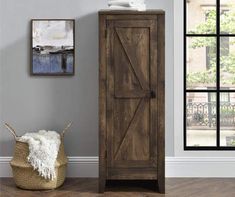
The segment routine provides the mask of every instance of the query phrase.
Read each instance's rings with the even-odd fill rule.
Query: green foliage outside
[[[235,114],[235,110],[232,108],[233,109],[229,108],[231,109],[227,108],[220,108],[220,116],[234,116]]]
[[[210,49],[208,50],[209,62],[208,69],[198,72],[191,72],[187,74],[187,87],[191,87],[200,84],[216,84],[216,37],[192,37],[191,40],[190,48],[195,49],[203,47],[207,47]],[[224,46],[221,43],[220,50],[220,71],[221,75],[220,80],[221,84],[228,85],[235,84],[235,53],[228,53],[228,47]],[[216,34],[216,10],[211,10],[206,13],[207,17],[206,21],[196,26],[194,30],[189,31],[190,34]],[[225,12],[220,15],[220,31],[223,33],[231,33],[235,34],[235,6],[229,5],[230,10]],[[235,40],[229,38],[229,45],[230,49],[235,44]],[[227,54],[226,52],[227,49]]]

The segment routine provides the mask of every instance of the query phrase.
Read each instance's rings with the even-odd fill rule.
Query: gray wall
[[[94,1],[82,0],[42,0],[38,1],[32,0],[0,0],[0,156],[11,156],[13,152],[14,139],[3,126],[3,122],[9,122],[15,127],[19,135],[23,134],[26,131],[34,131],[40,129],[52,129],[60,131],[69,120],[73,121],[74,123],[70,132],[66,134],[65,143],[67,154],[71,156],[94,156],[98,155],[98,20],[97,11],[106,7],[107,0],[98,0]],[[29,75],[30,55],[30,18],[76,18],[76,68],[75,76],[71,77],[33,77]],[[174,154],[173,145],[173,37],[173,0],[147,0],[148,8],[160,8],[166,10],[166,154],[171,157]]]

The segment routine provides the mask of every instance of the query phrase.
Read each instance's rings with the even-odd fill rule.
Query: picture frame
[[[40,76],[73,76],[75,72],[75,19],[31,19],[31,62],[30,71],[31,75]]]

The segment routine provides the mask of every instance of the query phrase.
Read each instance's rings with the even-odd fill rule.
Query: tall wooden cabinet
[[[106,180],[149,180],[156,181],[156,185],[161,193],[165,193],[165,165],[164,130],[165,124],[164,120],[165,114],[164,93],[165,81],[164,64],[165,40],[164,36],[165,30],[165,16],[164,11],[158,10],[151,10],[143,12],[131,11],[116,11],[104,10],[99,12],[99,44],[100,48],[99,59],[100,63],[99,70],[99,191],[104,192]]]

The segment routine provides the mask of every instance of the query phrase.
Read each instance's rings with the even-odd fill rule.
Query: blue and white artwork
[[[74,20],[45,20],[33,19],[32,22],[32,66],[31,70],[33,75],[74,75]]]

